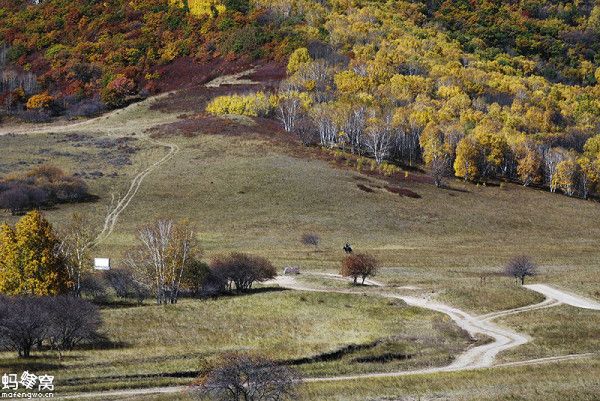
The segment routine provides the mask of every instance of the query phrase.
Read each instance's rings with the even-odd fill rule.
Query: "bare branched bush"
[[[445,178],[449,176],[451,173],[450,165],[446,157],[435,157],[430,163],[430,172],[435,184],[438,188],[442,186]]]
[[[522,255],[523,256],[517,256],[510,260],[505,267],[505,275],[511,276],[520,281],[522,285],[524,285],[526,276],[535,276],[537,271],[537,266],[533,262],[530,257]]]
[[[44,165],[33,168],[27,172],[10,174],[0,180],[0,208],[8,210],[13,214],[21,213],[33,209],[58,203],[75,202],[80,202],[90,198],[87,185],[82,179],[67,175],[61,169],[48,165]]]
[[[275,401],[294,400],[298,399],[296,388],[301,382],[301,378],[297,371],[264,358],[245,356],[230,356],[223,358],[224,362],[199,379],[192,392],[195,399],[202,400],[225,401]]]
[[[147,286],[137,280],[132,272],[128,269],[114,269],[105,272],[104,277],[106,281],[114,291],[117,297],[124,299],[133,299],[137,300],[138,304],[142,304],[150,295],[150,291]]]
[[[255,282],[262,282],[274,278],[277,274],[276,269],[266,258],[240,253],[232,253],[229,255],[216,258],[211,264],[211,269],[217,277],[222,278],[227,284],[230,291],[234,284],[237,291],[242,292],[250,290]]]
[[[318,246],[320,242],[320,236],[314,233],[304,233],[301,238],[301,242],[305,245],[314,246],[316,251],[318,248]]]

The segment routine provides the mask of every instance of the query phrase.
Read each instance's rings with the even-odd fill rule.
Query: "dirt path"
[[[105,219],[103,228],[93,243],[98,244],[111,235],[121,213],[126,209],[137,193],[145,177],[158,168],[170,160],[173,159],[180,150],[179,146],[173,144],[160,142],[149,138],[144,138],[148,141],[155,144],[169,148],[168,154],[145,169],[134,177],[126,193],[109,212]]]
[[[554,299],[558,302],[566,304],[580,308],[596,310],[600,310],[600,302],[574,294],[543,284],[531,284],[524,286],[531,290],[542,294],[548,299]]]
[[[120,136],[135,135],[140,132],[144,132],[157,125],[177,120],[176,113],[167,114],[159,112],[150,113],[151,117],[145,113],[153,103],[176,92],[166,92],[130,105],[122,109],[113,110],[101,116],[78,122],[63,121],[47,124],[22,124],[18,126],[0,126],[0,136],[12,134],[17,135],[30,135],[54,132],[88,131]],[[142,133],[138,138],[169,149],[168,154],[134,176],[124,196],[111,207],[105,218],[101,231],[90,245],[95,245],[103,241],[112,234],[120,216],[133,200],[145,178],[151,173],[175,157],[180,150],[176,144],[161,142],[153,139]],[[253,69],[234,74],[221,76],[205,84],[206,87],[218,87],[222,85],[251,84],[256,82],[242,78],[252,73]],[[144,114],[143,118],[137,118],[140,113]]]
[[[98,392],[67,396],[63,397],[56,397],[59,399],[92,399],[96,398],[115,399],[126,397],[132,397],[148,395],[171,394],[181,393],[189,390],[189,386],[170,386],[168,387],[159,387],[139,389],[132,389],[118,390],[106,392]],[[425,369],[417,371],[412,371],[398,372],[375,374],[353,375],[322,378],[307,378],[302,381],[309,383],[313,382],[334,381],[357,380],[367,378],[397,377],[420,374],[437,373],[430,370],[432,369]],[[497,367],[507,367],[530,366],[569,361],[590,358],[597,356],[597,354],[591,353],[585,354],[573,354],[554,357],[541,358],[495,365]]]
[[[547,298],[540,303],[478,316],[471,315],[464,311],[429,299],[386,293],[374,293],[373,295],[390,298],[401,299],[410,305],[437,311],[446,314],[460,327],[468,332],[471,336],[484,335],[491,337],[493,342],[473,347],[457,357],[450,365],[419,370],[377,374],[368,374],[352,376],[341,376],[333,378],[316,378],[311,380],[315,381],[348,380],[363,377],[383,377],[477,369],[498,366],[512,366],[516,364],[523,364],[534,363],[534,361],[526,361],[501,365],[495,365],[496,356],[502,352],[522,345],[530,341],[529,336],[491,322],[495,319],[520,313],[558,306],[564,303],[581,308],[600,310],[600,305],[595,301],[573,294],[568,293],[543,284],[533,284],[525,287],[542,294]],[[292,276],[281,276],[275,282],[283,287],[297,290],[308,291],[350,293],[355,291],[318,289],[297,282]],[[560,356],[535,360],[535,363],[560,361],[565,357]],[[343,279],[340,275],[319,274],[320,277],[327,277],[337,280]],[[567,356],[570,359],[589,356],[589,354]],[[369,285],[382,286],[378,282],[365,282]]]
[[[168,154],[139,173],[133,178],[127,192],[108,213],[105,219],[102,230],[94,241],[94,245],[100,243],[111,235],[120,215],[129,205],[137,193],[145,177],[175,157],[180,150],[179,146],[175,144],[162,142],[158,141],[144,135],[142,139],[157,145],[165,147],[169,149]],[[123,119],[120,115],[134,114],[142,108],[147,107],[153,102],[161,98],[177,92],[171,92],[158,95],[150,98],[142,102],[134,104],[122,110],[117,110],[104,116],[74,124],[67,126],[71,129],[74,127],[79,128],[87,126],[93,126],[94,123],[111,118]],[[218,87],[222,85],[253,84],[253,81],[241,79],[255,71],[252,69],[235,74],[219,77],[205,84],[206,87]]]

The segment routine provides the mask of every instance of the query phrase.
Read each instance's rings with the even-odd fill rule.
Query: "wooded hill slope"
[[[438,1],[280,0],[174,1],[168,0],[122,1],[47,0],[38,4],[1,0],[0,59],[3,64],[2,90],[5,109],[32,118],[65,111],[72,116],[91,114],[105,107],[119,107],[137,97],[160,90],[164,72],[184,59],[201,64],[217,59],[248,60],[263,58],[286,59],[291,53],[287,79],[260,112],[279,117],[286,129],[302,136],[305,141],[373,157],[379,166],[386,161],[408,165],[423,162],[440,176],[452,169],[455,175],[472,180],[504,178],[587,197],[600,181],[600,138],[596,136],[600,119],[599,61],[600,7],[594,2],[522,1]],[[225,107],[220,112],[233,112]]]

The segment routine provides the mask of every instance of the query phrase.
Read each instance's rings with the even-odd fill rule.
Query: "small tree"
[[[276,277],[277,273],[276,269],[266,258],[240,253],[231,253],[229,256],[215,258],[211,265],[211,269],[216,276],[221,278],[227,283],[230,290],[234,284],[237,291],[242,292],[249,290],[255,282],[262,282]]]
[[[73,213],[69,222],[61,232],[61,244],[60,248],[65,260],[69,278],[73,284],[73,291],[76,296],[81,296],[81,285],[83,276],[91,272],[92,260],[90,252],[93,247],[97,233],[87,216],[82,215],[79,213]]]
[[[296,371],[286,366],[280,365],[268,359],[246,356],[230,356],[225,358],[224,362],[199,379],[193,392],[195,398],[201,400],[226,401],[278,401],[299,399],[294,388],[301,383],[301,377]]]
[[[89,302],[70,296],[61,296],[46,299],[46,305],[50,322],[48,333],[48,340],[51,346],[61,353],[66,350],[73,350],[74,347],[84,341],[94,339],[98,336],[97,332],[102,322],[99,310],[97,306]]]
[[[32,350],[36,345],[41,344],[46,337],[50,328],[51,320],[45,304],[42,298],[32,297],[0,297],[0,346],[5,349],[17,352],[19,357],[24,358],[29,358]]]
[[[314,233],[306,233],[302,235],[301,240],[301,241],[304,245],[313,246],[315,247],[315,252],[318,248],[318,246],[320,242],[320,236]]]
[[[352,277],[355,285],[360,276],[362,279],[362,284],[364,284],[366,278],[376,274],[378,267],[378,262],[373,256],[366,254],[350,254],[343,259],[341,270],[341,275],[345,277]]]
[[[445,178],[449,175],[450,171],[450,167],[447,158],[444,156],[439,156],[432,159],[430,163],[430,171],[436,187],[441,187]]]
[[[39,211],[32,211],[19,220],[13,228],[5,224],[0,227],[0,292],[9,295],[30,295],[37,296],[65,294],[71,286],[64,259],[60,252],[60,242],[51,225]]]
[[[102,323],[98,307],[79,298],[67,296],[57,297],[0,297],[0,347],[18,352],[19,357],[29,358],[32,350],[46,344],[59,351],[69,350],[84,341],[95,339],[98,335],[97,331]]]
[[[192,292],[192,294],[196,296],[199,295],[205,284],[210,274],[210,268],[208,264],[202,261],[198,260],[193,260],[189,265],[189,266],[184,272],[182,279],[182,287],[183,287]]]
[[[155,291],[156,300],[158,304],[177,303],[182,277],[192,261],[199,257],[200,252],[195,232],[187,222],[175,223],[171,220],[159,220],[152,224],[143,227],[137,232],[141,245],[129,253],[126,262],[133,271],[137,273],[142,281],[146,281]]]
[[[505,268],[505,274],[509,276],[515,277],[516,280],[520,280],[521,284],[524,285],[526,276],[535,276],[536,274],[537,267],[528,256],[517,256],[509,261]]]

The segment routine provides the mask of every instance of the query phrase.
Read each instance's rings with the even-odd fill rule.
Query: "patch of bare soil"
[[[166,92],[200,86],[219,76],[244,71],[250,63],[248,60],[227,60],[220,58],[207,61],[198,61],[190,57],[181,57],[166,65],[156,68],[155,72],[159,74],[160,78],[156,83],[154,89],[158,92]]]
[[[401,197],[407,197],[416,199],[420,199],[421,197],[420,195],[415,192],[408,189],[399,187],[386,185],[385,188],[387,191],[392,193],[397,194]]]

